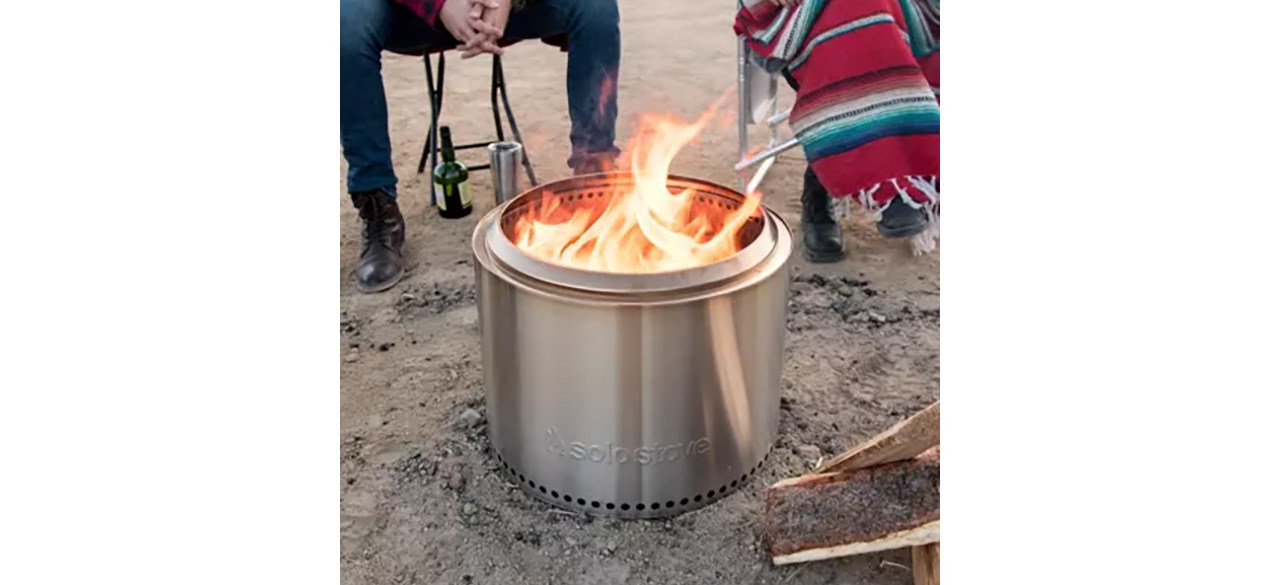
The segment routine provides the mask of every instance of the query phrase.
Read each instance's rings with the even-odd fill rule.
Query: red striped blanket
[[[931,250],[937,235],[939,203],[939,35],[938,0],[805,0],[792,9],[777,6],[768,0],[741,0],[734,29],[772,68],[786,67],[798,85],[796,102],[789,121],[820,181],[848,213],[850,200],[877,214],[896,196],[925,211],[932,227],[917,240],[917,249]]]

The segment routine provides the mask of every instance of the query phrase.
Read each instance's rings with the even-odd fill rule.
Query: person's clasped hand
[[[462,44],[459,48],[464,59],[473,57],[482,53],[499,55],[503,53],[497,42],[502,38],[511,8],[511,0],[446,0],[440,11],[439,17],[447,30]]]

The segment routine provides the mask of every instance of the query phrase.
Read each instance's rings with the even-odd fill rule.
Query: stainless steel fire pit
[[[763,207],[739,233],[740,252],[720,262],[687,270],[647,274],[622,274],[585,271],[543,261],[516,249],[511,240],[516,218],[541,197],[561,197],[563,206],[610,196],[611,188],[631,182],[630,175],[617,173],[575,177],[537,187],[495,208],[481,220],[473,235],[489,427],[494,453],[515,482],[535,498],[589,514],[635,518],[670,516],[704,506],[742,486],[764,463],[777,433],[791,235],[781,218]],[[668,188],[696,190],[695,204],[733,208],[742,204],[744,196],[730,189],[697,179],[669,177]]]

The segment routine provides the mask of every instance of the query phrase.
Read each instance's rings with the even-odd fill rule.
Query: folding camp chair
[[[780,142],[778,128],[790,116],[790,110],[779,112],[777,103],[778,73],[770,73],[765,67],[762,59],[748,47],[745,38],[738,37],[738,82],[739,110],[738,114],[739,160],[734,168],[738,175],[738,188],[743,191],[752,190],[759,184],[776,160],[777,155],[798,145],[799,141],[795,138]],[[748,135],[751,124],[768,126],[770,134],[769,143],[752,154]],[[745,180],[746,170],[756,165],[760,166],[749,181]]]
[[[433,170],[437,164],[439,149],[439,132],[445,85],[445,52],[458,47],[456,43],[451,45],[429,46],[417,51],[395,51],[399,54],[423,56],[431,115],[428,133],[418,167],[418,173],[426,172],[428,160]],[[506,140],[499,105],[499,98],[515,141],[523,143],[521,135],[508,97],[501,57],[495,54],[492,59],[490,102],[497,142]],[[525,145],[523,164],[531,185],[538,184],[527,145]],[[544,43],[560,48],[562,52],[567,50],[567,35],[562,34],[542,39]],[[454,145],[455,151],[487,147],[493,141],[480,141]],[[498,46],[506,47],[518,43],[520,39],[501,39]],[[469,171],[488,169],[490,165],[486,163],[466,166]],[[431,203],[435,206],[435,190],[431,188]],[[432,55],[436,55],[435,72],[432,71]]]

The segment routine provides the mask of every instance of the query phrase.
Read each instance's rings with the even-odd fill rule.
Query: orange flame
[[[727,93],[691,125],[666,116],[648,116],[641,120],[640,130],[627,149],[634,186],[619,186],[601,199],[575,200],[571,208],[557,197],[547,196],[516,221],[512,240],[519,249],[540,259],[580,269],[619,273],[663,272],[700,266],[727,258],[738,251],[737,231],[759,210],[760,194],[751,192],[737,209],[727,209],[706,203],[696,204],[696,192],[687,189],[673,194],[666,184],[670,165],[680,150],[693,141],[711,120]]]

